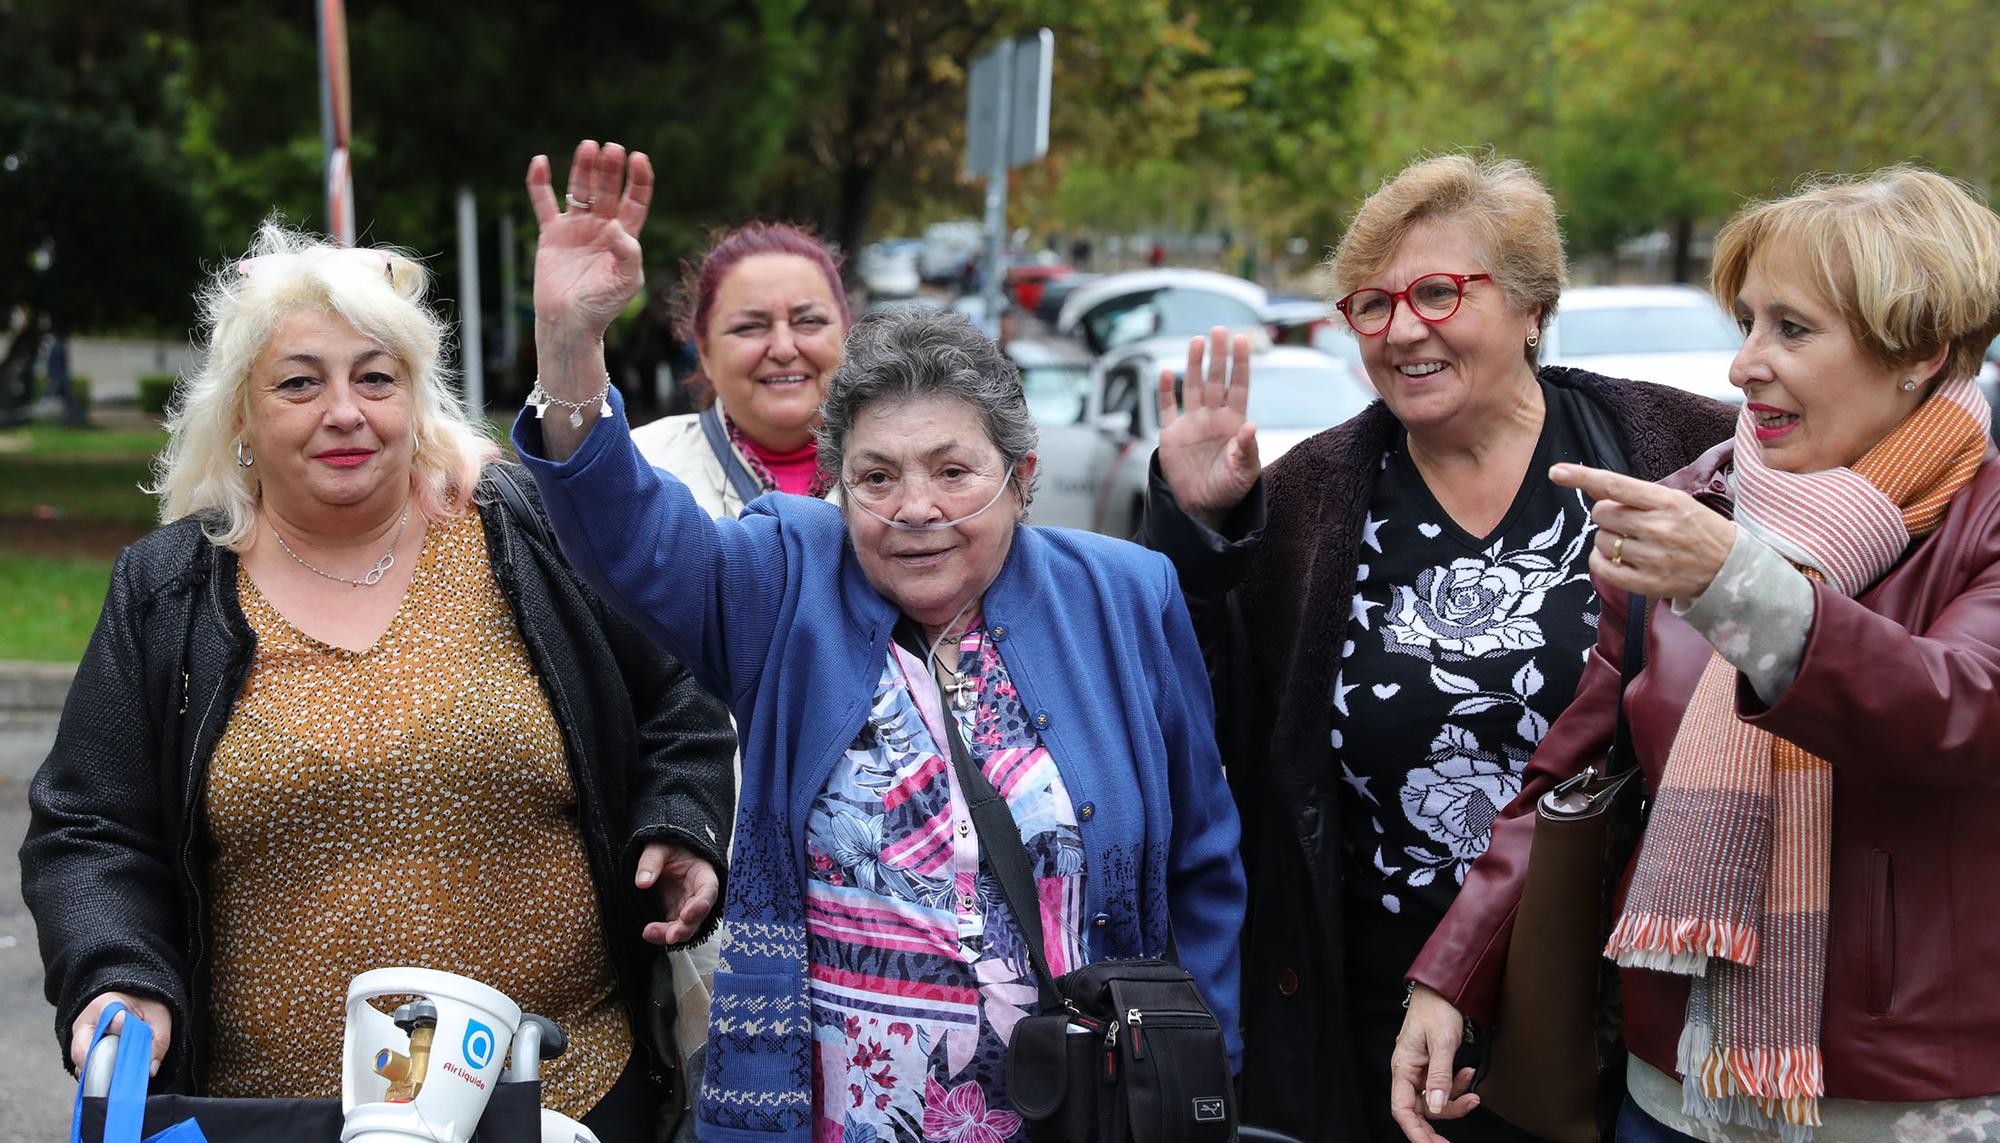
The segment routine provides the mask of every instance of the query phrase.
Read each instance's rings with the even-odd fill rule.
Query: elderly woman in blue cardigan
[[[712,520],[683,485],[644,462],[605,378],[601,334],[642,285],[637,235],[653,185],[646,156],[588,142],[577,148],[565,210],[556,200],[546,157],[531,162],[527,182],[541,229],[534,282],[540,382],[513,436],[576,570],[734,706],[745,771],[698,1131],[707,1140],[905,1139],[998,1143],[1027,1135],[1005,1092],[1005,1042],[1038,995],[1020,928],[980,858],[982,846],[949,758],[953,729],[1010,808],[1033,866],[1047,958],[1054,973],[1111,958],[1176,952],[1223,1024],[1235,1058],[1239,934],[1244,906],[1238,824],[1213,741],[1211,696],[1184,603],[1165,558],[1117,540],[1022,525],[1033,488],[1036,436],[1013,366],[956,315],[890,314],[857,325],[825,403],[820,456],[839,481],[836,503],[773,493],[753,502],[740,520]],[[768,302],[724,315],[718,329],[754,331],[768,347],[758,383],[787,385],[790,307]]]

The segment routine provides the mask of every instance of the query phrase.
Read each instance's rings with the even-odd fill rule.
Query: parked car
[[[1008,342],[1004,351],[1018,368],[1029,411],[1038,424],[1064,426],[1078,424],[1083,417],[1090,387],[1091,363],[1089,356],[1077,343],[1065,339],[1016,337]]]
[[[1149,338],[1116,347],[1092,364],[1084,400],[1072,419],[1064,419],[1071,406],[1047,402],[1040,409],[1039,486],[1031,513],[1035,523],[1091,529],[1120,537],[1133,534],[1144,510],[1148,467],[1160,434],[1156,390],[1162,369],[1184,370],[1187,353],[1185,336]],[[1306,437],[1350,418],[1368,405],[1374,394],[1338,359],[1306,347],[1274,346],[1260,337],[1253,355],[1253,377],[1248,414],[1256,424],[1260,457],[1266,465]]]
[[[1034,312],[1048,283],[1068,275],[1070,271],[1066,264],[1039,262],[1010,265],[1003,281],[1003,289],[1024,311]]]
[[[1203,334],[1218,325],[1241,331],[1265,330],[1268,295],[1263,288],[1245,280],[1211,271],[1171,268],[1107,275],[1071,292],[1064,301],[1055,326],[1058,333],[1076,337],[1097,355],[1130,343],[1156,337],[1187,337]]]
[[[920,285],[919,262],[923,247],[922,239],[890,239],[863,247],[858,264],[859,276],[873,298],[908,297],[916,293]]]
[[[1730,364],[1743,339],[1733,320],[1706,292],[1687,286],[1613,286],[1566,289],[1543,341],[1542,360],[1545,364],[1573,366],[1610,376],[1654,382],[1738,404],[1743,396],[1728,380]]]
[[[1033,317],[1053,329],[1068,296],[1076,290],[1100,279],[1104,275],[1093,273],[1073,272],[1067,275],[1049,280],[1044,284],[1036,304],[1032,309]]]
[[[955,283],[960,280],[968,263],[977,257],[984,245],[984,230],[977,220],[966,219],[932,224],[925,228],[919,260],[920,277],[927,282]]]
[[[1980,369],[1975,378],[1977,385],[1994,412],[1991,422],[1991,436],[2000,443],[2000,339],[1996,339],[1985,351]]]

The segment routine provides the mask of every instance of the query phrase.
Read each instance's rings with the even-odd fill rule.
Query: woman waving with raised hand
[[[1486,846],[1494,817],[1518,795],[1526,762],[1571,697],[1596,633],[1599,599],[1587,573],[1594,530],[1587,499],[1548,479],[1550,465],[1566,460],[1658,479],[1729,434],[1728,407],[1664,387],[1538,364],[1539,345],[1565,283],[1565,263],[1553,198],[1522,163],[1446,156],[1415,162],[1366,199],[1328,264],[1332,303],[1351,329],[1380,402],[1261,468],[1247,409],[1249,345],[1224,333],[1192,346],[1178,402],[1172,374],[1161,378],[1161,436],[1146,539],[1174,560],[1216,671],[1226,764],[1245,822],[1250,901],[1245,950],[1245,1121],[1307,1138],[1389,1142],[1402,1136],[1390,1114],[1389,1060],[1403,1016],[1404,976]],[[1480,1112],[1461,1128],[1466,1140],[1518,1138],[1509,1125]]]
[[[699,1123],[706,1138],[1026,1139],[1029,1127],[1008,1093],[1010,1034],[1041,1007],[1032,948],[1056,975],[1101,960],[1176,954],[1220,1024],[1213,1063],[1235,1052],[1237,953],[1243,898],[1237,822],[1216,753],[1208,681],[1173,571],[1164,558],[1119,540],[1027,524],[1037,467],[1036,432],[1014,366],[961,316],[894,312],[857,322],[823,404],[817,456],[836,489],[831,500],[780,493],[759,498],[739,517],[714,518],[694,491],[639,452],[603,372],[601,330],[641,284],[637,241],[653,176],[646,156],[588,142],[578,149],[563,210],[544,157],[532,161],[527,184],[542,228],[535,287],[542,381],[513,438],[544,495],[564,549],[606,597],[732,703],[742,744],[742,791]],[[1032,878],[1035,901],[1023,910],[989,867],[997,840],[974,816],[987,784],[1003,799]]]

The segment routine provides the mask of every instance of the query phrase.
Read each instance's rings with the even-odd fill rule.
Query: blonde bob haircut
[[[262,226],[247,256],[216,269],[199,292],[198,355],[168,416],[169,442],[155,463],[153,493],[159,497],[161,523],[200,513],[208,539],[239,554],[252,544],[260,490],[255,470],[237,465],[235,446],[249,415],[249,372],[283,317],[307,308],[345,320],[357,331],[380,342],[409,372],[415,453],[412,465],[412,493],[419,510],[434,523],[463,514],[484,463],[498,455],[497,446],[468,416],[450,386],[452,375],[442,361],[446,326],[424,301],[430,275],[417,261],[394,249],[341,247],[315,235],[288,229],[275,217]]]
[[[1545,331],[1567,282],[1566,258],[1554,199],[1534,170],[1521,161],[1453,154],[1419,159],[1388,180],[1365,200],[1324,267],[1330,300],[1344,297],[1389,263],[1412,228],[1425,221],[1448,221],[1463,225],[1484,257],[1484,267],[1437,266],[1430,270],[1455,273],[1488,272],[1514,310],[1537,315],[1537,331]],[[1524,345],[1524,356],[1531,367],[1537,363],[1539,347]]]
[[[1881,365],[1896,367],[1922,362],[1945,350],[1944,365],[1931,379],[1974,377],[1986,348],[2000,330],[2000,219],[1961,182],[1911,165],[1896,165],[1863,176],[1815,176],[1789,197],[1748,205],[1729,220],[1716,237],[1711,280],[1713,295],[1732,313],[1752,263],[1764,250],[1781,247],[1804,263],[1822,300],[1837,308],[1857,341]]]

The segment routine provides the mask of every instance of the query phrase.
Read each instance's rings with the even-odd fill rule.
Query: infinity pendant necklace
[[[307,570],[326,579],[356,587],[365,587],[377,585],[395,564],[395,551],[406,528],[410,512],[410,507],[406,504],[390,546],[360,579],[347,578],[323,570],[310,563],[293,550],[275,526],[271,525],[273,535],[281,549],[292,559]]]

